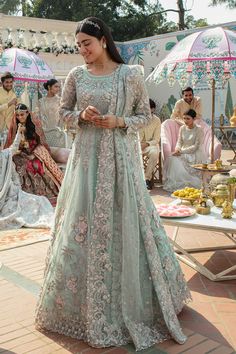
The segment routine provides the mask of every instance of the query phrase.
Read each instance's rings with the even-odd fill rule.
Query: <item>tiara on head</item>
[[[88,24],[98,28],[100,31],[100,26],[96,23],[90,20],[84,20],[86,21],[82,21],[81,24],[81,25],[86,24]]]
[[[23,112],[27,112],[29,110],[25,109],[16,109],[15,112],[18,113]]]

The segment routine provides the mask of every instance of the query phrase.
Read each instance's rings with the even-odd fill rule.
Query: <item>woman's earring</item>
[[[106,43],[103,43],[103,48],[106,49],[107,47]]]

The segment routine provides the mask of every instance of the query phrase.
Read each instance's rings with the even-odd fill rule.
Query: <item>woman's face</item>
[[[188,115],[184,115],[183,119],[186,126],[188,127],[192,127],[194,123],[194,119],[190,116]]]
[[[99,40],[95,37],[86,34],[81,32],[78,32],[76,36],[76,42],[80,50],[80,53],[83,57],[86,63],[89,64],[96,62],[101,56],[103,53],[104,49],[102,45],[103,43],[103,39]]]
[[[56,83],[50,87],[49,88],[49,92],[54,95],[58,94],[60,90],[60,87],[59,83]]]
[[[26,122],[27,118],[29,112],[27,111],[21,111],[16,113],[16,117],[21,124],[24,124]]]

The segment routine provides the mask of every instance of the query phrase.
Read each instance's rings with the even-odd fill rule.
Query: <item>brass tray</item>
[[[195,169],[202,171],[207,171],[222,172],[226,172],[230,171],[233,167],[228,165],[223,165],[222,168],[215,168],[217,167],[213,164],[208,164],[207,167],[203,167],[203,165],[201,164],[195,164],[190,166],[193,167]]]
[[[173,197],[179,199],[182,201],[187,201],[191,203],[192,204],[196,201],[197,201],[199,197],[192,198],[190,197],[184,197],[176,196],[173,194],[170,195]]]

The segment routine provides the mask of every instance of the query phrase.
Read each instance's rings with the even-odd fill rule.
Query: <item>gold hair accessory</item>
[[[29,110],[25,109],[16,109],[15,112],[18,113],[23,112],[27,112]]]
[[[84,20],[86,21],[82,21],[81,24],[81,25],[86,24],[88,24],[98,28],[100,31],[100,26],[96,23],[90,20]]]

